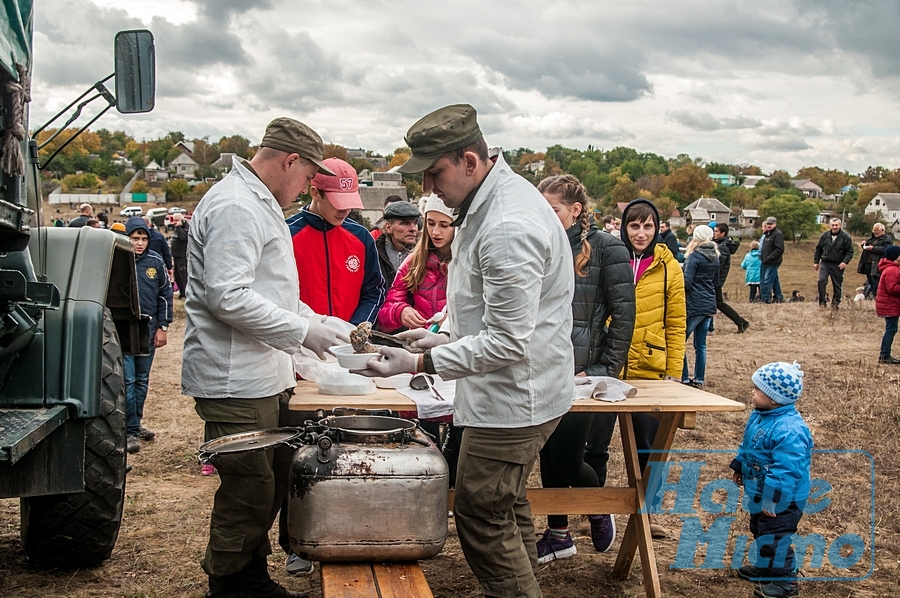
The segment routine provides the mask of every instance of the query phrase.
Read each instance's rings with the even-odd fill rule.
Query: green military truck
[[[102,229],[45,227],[42,221],[40,171],[56,154],[40,164],[36,135],[70,109],[75,112],[57,132],[69,126],[94,99],[107,104],[79,133],[114,106],[122,113],[145,112],[153,108],[155,91],[155,46],[149,30],[120,32],[115,39],[115,72],[97,83],[45,125],[29,135],[28,111],[32,65],[33,0],[0,0],[0,252],[0,498],[21,498],[21,543],[30,562],[42,566],[75,567],[94,565],[109,557],[117,539],[123,511],[126,466],[125,399],[122,354],[145,354],[149,338],[140,313],[132,245],[126,237]],[[115,78],[114,94],[104,84]]]

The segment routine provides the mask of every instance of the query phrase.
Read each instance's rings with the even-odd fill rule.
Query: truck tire
[[[110,312],[105,309],[103,326],[101,402],[100,415],[85,422],[85,481],[84,492],[21,499],[21,536],[24,549],[29,561],[38,566],[65,568],[94,566],[109,558],[115,545],[121,524],[125,494],[126,440],[126,404],[123,362],[120,344]]]

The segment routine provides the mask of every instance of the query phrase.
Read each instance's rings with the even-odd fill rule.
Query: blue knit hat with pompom
[[[800,368],[801,367],[796,361],[791,364],[784,362],[775,362],[760,367],[752,376],[753,383],[773,401],[781,405],[793,404],[801,395],[803,388],[802,379],[804,375]]]

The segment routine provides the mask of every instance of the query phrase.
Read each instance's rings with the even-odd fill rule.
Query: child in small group
[[[156,349],[167,345],[167,329],[173,319],[172,306],[172,289],[167,273],[167,269],[162,257],[154,251],[149,249],[150,228],[141,217],[132,217],[125,223],[126,233],[131,240],[134,249],[138,291],[141,313],[150,316],[149,323],[150,342],[148,355],[123,355],[123,364],[126,392],[127,422],[127,453],[137,453],[140,449],[140,441],[151,441],[156,434],[141,425],[144,404],[147,397],[150,372]]]
[[[898,320],[900,320],[900,246],[889,246],[885,249],[884,256],[879,262],[877,267],[880,273],[880,279],[875,299],[877,317],[885,317],[885,331],[883,335],[878,362],[884,364],[900,364],[900,361],[891,355],[893,341],[898,329]]]
[[[755,409],[749,417],[738,453],[731,465],[734,483],[744,486],[745,502],[751,514],[750,530],[756,540],[768,535],[770,542],[758,547],[755,564],[739,567],[738,577],[759,583],[753,595],[761,598],[779,598],[799,595],[793,549],[790,544],[803,512],[810,488],[810,469],[813,441],[809,428],[794,406],[803,389],[803,374],[798,363],[775,362],[762,366],[752,376],[754,387],[752,398]]]
[[[752,303],[758,301],[760,283],[761,261],[759,254],[759,242],[754,240],[751,244],[751,250],[744,258],[741,264],[741,268],[746,270],[745,283],[749,288],[749,297],[748,301]]]
[[[789,299],[788,298],[788,303],[803,302],[805,301],[805,297],[800,294],[800,290],[793,290]]]

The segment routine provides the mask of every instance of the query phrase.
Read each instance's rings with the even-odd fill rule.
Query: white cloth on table
[[[633,386],[615,378],[604,376],[575,376],[575,399],[586,399],[590,398],[610,402],[615,402],[636,396],[638,390]]]
[[[416,403],[417,415],[419,419],[437,418],[443,416],[454,415],[454,402],[456,390],[456,381],[443,381],[440,377],[435,375],[433,387],[443,399],[443,401],[435,399],[429,390],[414,390],[408,386],[396,388],[399,392]]]

